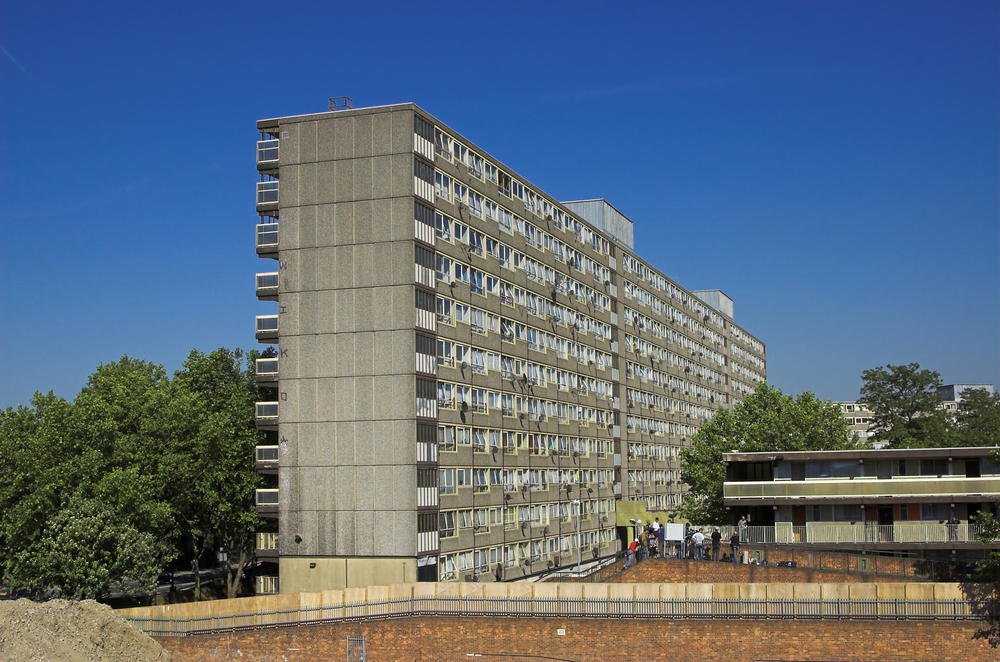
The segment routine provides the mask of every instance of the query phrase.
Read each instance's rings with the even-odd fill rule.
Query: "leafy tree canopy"
[[[940,406],[941,402],[936,390],[942,383],[939,373],[920,368],[919,364],[913,363],[906,365],[880,367],[862,372],[863,383],[859,401],[867,404],[872,413],[871,429],[874,433],[872,437],[873,441],[886,444],[893,448],[938,447],[950,445],[946,432],[946,417]]]
[[[729,452],[772,452],[849,449],[856,446],[839,407],[829,402],[817,400],[809,391],[796,397],[784,395],[781,391],[762,382],[758,384],[755,391],[730,410],[720,408],[693,438],[691,447],[681,450],[682,479],[690,488],[679,510],[679,515],[693,522],[708,524],[724,524],[726,517],[723,500],[723,485],[727,476],[722,454]]]
[[[196,554],[214,543],[250,551],[256,521],[252,495],[260,480],[254,468],[254,447],[263,437],[254,427],[254,403],[260,397],[252,371],[252,357],[244,366],[242,352],[221,349],[207,355],[194,351],[172,381],[162,367],[126,356],[99,367],[72,403],[50,394],[35,394],[30,407],[8,408],[0,413],[0,457],[5,458],[0,483],[0,563],[14,588],[40,589],[56,588],[63,597],[99,596],[115,587],[144,593],[160,568],[178,555],[177,538],[184,534],[194,541]]]
[[[962,392],[962,398],[950,431],[951,445],[965,447],[1000,446],[1000,394],[982,389],[967,389]]]

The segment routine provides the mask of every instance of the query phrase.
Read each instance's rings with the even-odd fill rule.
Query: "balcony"
[[[277,517],[278,513],[279,497],[279,489],[257,489],[255,492],[255,504],[258,515],[265,517]]]
[[[869,477],[818,479],[799,481],[728,482],[724,486],[724,497],[727,505],[801,505],[819,503],[894,503],[904,500],[909,502],[960,501],[986,502],[1000,500],[1000,479],[993,477],[968,478],[964,476],[924,477],[884,479]]]
[[[278,429],[279,413],[279,402],[256,402],[256,427],[260,430],[270,430],[275,431]]]
[[[258,559],[278,558],[278,533],[256,533],[256,539],[255,552]]]
[[[278,301],[278,272],[270,272],[268,273],[260,273],[256,274],[256,295],[259,301]]]
[[[258,472],[266,474],[276,474],[279,466],[279,446],[276,445],[272,446],[255,446],[255,465]]]
[[[255,592],[257,595],[270,594],[275,594],[279,593],[279,577],[275,576],[257,576],[255,579]]]
[[[257,182],[256,189],[256,204],[258,212],[265,212],[272,211],[278,208],[279,196],[279,182],[275,179],[265,181]]]
[[[964,523],[950,525],[934,521],[903,521],[888,525],[859,521],[855,522],[809,522],[804,526],[793,526],[790,522],[778,523],[772,526],[747,526],[740,533],[743,544],[816,544],[824,547],[845,545],[862,548],[894,549],[907,548],[917,549],[948,548],[958,545],[964,547],[982,547],[976,536],[984,530],[980,525]],[[740,528],[730,525],[720,526],[706,525],[693,528],[719,529],[725,541]]]
[[[268,343],[277,342],[279,337],[278,326],[278,315],[268,315],[266,316],[256,316],[256,337],[259,342]]]
[[[268,387],[276,387],[279,379],[278,358],[258,358],[255,364],[255,380],[258,385]]]
[[[259,257],[265,257],[276,258],[278,253],[278,236],[279,223],[275,222],[271,223],[261,223],[256,226],[256,251]]]
[[[269,139],[267,140],[261,140],[257,142],[257,167],[258,171],[270,171],[278,168],[279,162],[279,139]]]

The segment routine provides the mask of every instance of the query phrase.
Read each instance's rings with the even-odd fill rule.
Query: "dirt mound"
[[[14,601],[0,601],[0,662],[15,661],[22,662],[169,662],[170,654],[157,642],[127,622],[107,606],[90,600],[79,602],[60,600],[38,603],[25,599]]]

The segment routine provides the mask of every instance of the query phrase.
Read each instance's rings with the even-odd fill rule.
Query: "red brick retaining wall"
[[[368,662],[468,662],[478,653],[483,661],[530,660],[538,656],[584,662],[651,661],[690,662],[819,661],[977,662],[997,659],[997,651],[971,638],[977,623],[968,621],[701,620],[494,618],[419,617],[389,620],[265,629],[223,634],[157,638],[173,655],[173,662],[308,662],[346,660],[346,637],[365,636]]]

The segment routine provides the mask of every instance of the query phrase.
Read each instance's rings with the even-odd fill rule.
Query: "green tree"
[[[169,383],[161,368],[124,356],[120,361],[100,366],[72,404],[51,394],[34,396],[31,407],[5,410],[0,417],[0,444],[5,462],[0,498],[0,562],[16,587],[55,589],[64,595],[95,595],[94,591],[128,579],[138,581],[140,591],[151,566],[154,570],[176,555],[172,539],[175,533],[171,509],[163,499],[158,459],[167,443],[158,419],[169,399]],[[126,565],[137,558],[132,552],[148,555],[130,571]],[[117,557],[103,554],[114,545],[121,548]],[[93,559],[79,555],[79,550],[93,549]],[[122,588],[129,591],[137,586],[134,582]]]
[[[962,393],[957,412],[950,433],[952,442],[950,445],[966,447],[1000,446],[1000,394],[990,392],[985,389],[966,389]]]
[[[693,437],[691,447],[681,450],[682,480],[690,486],[679,510],[679,515],[693,522],[722,525],[726,520],[723,498],[723,485],[727,476],[722,454],[730,452],[774,452],[847,449],[856,445],[848,430],[847,424],[837,405],[818,400],[809,391],[794,398],[783,393],[763,382],[758,384],[754,392],[735,405],[732,410],[720,409]]]
[[[201,552],[209,546],[219,546],[228,554],[227,595],[235,598],[243,571],[253,560],[254,534],[260,523],[254,504],[254,491],[263,482],[255,467],[255,446],[263,441],[264,435],[256,429],[254,403],[261,398],[254,374],[256,352],[251,352],[246,361],[241,351],[222,348],[208,354],[192,351],[173,381],[183,392],[183,399],[196,430],[175,453],[170,472],[179,479],[171,497],[184,530],[190,537],[194,546],[196,569]],[[196,575],[195,597],[200,600],[200,581]]]
[[[939,447],[949,445],[945,414],[940,408],[941,402],[936,390],[941,384],[940,374],[929,370],[921,370],[918,363],[905,365],[880,367],[862,372],[863,385],[860,392],[860,401],[867,404],[873,415],[870,429],[874,431],[873,440],[895,448]]]
[[[259,397],[252,369],[254,352],[244,368],[242,352],[222,349],[207,355],[194,351],[172,381],[160,366],[128,357],[99,367],[72,403],[52,395],[36,394],[30,406],[0,411],[0,455],[4,460],[0,486],[0,565],[19,587],[58,589],[63,596],[94,596],[125,581],[125,590],[144,590],[150,574],[177,556],[177,537],[185,533],[193,541],[197,558],[211,544],[220,544],[234,556],[227,583],[230,595],[235,595],[243,569],[252,559],[254,530],[258,523],[252,496],[260,480],[254,468],[254,446],[262,439],[254,424],[254,403]]]
[[[96,598],[115,590],[133,594],[154,592],[159,568],[157,554],[159,546],[152,534],[140,530],[110,507],[95,499],[76,497],[53,515],[42,532],[30,545],[19,552],[8,573],[11,586],[16,589],[56,588],[60,597],[70,599]]]

